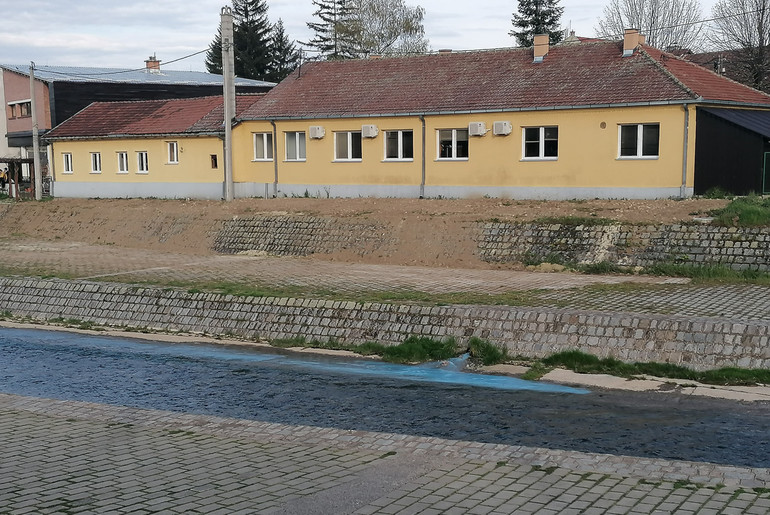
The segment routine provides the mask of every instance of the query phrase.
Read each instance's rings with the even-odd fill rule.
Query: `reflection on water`
[[[462,359],[410,367],[367,361],[259,352],[255,349],[210,345],[150,343],[120,338],[93,337],[50,331],[0,329],[0,391],[24,395],[79,400],[304,425],[378,431],[500,443],[758,466],[770,466],[770,444],[766,428],[767,406],[752,406],[666,394],[596,392],[586,395],[574,395],[582,391],[559,386],[461,372]]]

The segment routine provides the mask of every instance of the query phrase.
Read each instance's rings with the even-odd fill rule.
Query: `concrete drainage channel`
[[[43,322],[55,319],[74,319],[100,325],[138,330],[193,333],[267,340],[297,338],[323,341],[334,340],[352,344],[375,341],[385,344],[398,344],[411,335],[423,335],[437,338],[454,337],[461,343],[475,336],[508,348],[512,355],[543,357],[566,349],[576,349],[626,361],[670,362],[701,370],[732,366],[748,368],[770,368],[770,321],[739,322],[716,318],[690,318],[660,315],[612,314],[561,309],[496,306],[424,306],[268,297],[244,297],[98,282],[3,278],[0,282],[0,303],[9,315]]]

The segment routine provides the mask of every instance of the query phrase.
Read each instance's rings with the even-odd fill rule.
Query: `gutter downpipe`
[[[680,189],[680,199],[686,199],[686,191],[687,169],[688,162],[687,158],[688,152],[689,126],[689,113],[688,104],[683,104],[684,114],[684,134],[683,153],[682,176],[682,183]]]
[[[425,195],[426,171],[426,124],[424,115],[420,115],[419,118],[421,122],[422,128],[422,139],[421,144],[422,148],[421,171],[421,181],[419,194],[419,198],[423,199]]]
[[[273,147],[274,169],[273,197],[276,199],[278,190],[279,170],[277,148],[277,129],[276,124],[274,120],[270,120],[271,125],[273,129]]]

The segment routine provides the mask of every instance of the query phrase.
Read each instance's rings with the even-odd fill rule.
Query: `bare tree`
[[[359,44],[359,49],[362,56],[373,54],[405,54],[422,53],[428,51],[428,40],[424,38],[425,33],[423,25],[425,11],[421,6],[412,7],[405,4],[403,0],[356,0],[353,18],[355,22],[353,30],[356,34],[355,38]]]
[[[624,29],[631,28],[639,29],[650,45],[664,50],[674,48],[699,49],[702,45],[701,41],[702,23],[701,7],[698,0],[610,0],[609,4],[604,8],[602,16],[598,19],[595,31],[599,37],[610,37],[617,38],[622,36]]]
[[[770,70],[770,59],[768,59],[768,47],[770,43],[770,0],[719,0],[713,8],[714,28],[710,39],[716,48],[733,50],[728,57],[738,69],[737,79],[754,88],[766,91],[770,90],[770,82],[767,77]]]

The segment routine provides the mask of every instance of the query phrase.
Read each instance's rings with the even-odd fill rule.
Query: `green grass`
[[[765,227],[770,226],[770,197],[764,198],[754,195],[736,198],[728,204],[725,208],[714,210],[710,213],[714,218],[712,224],[723,226],[748,227]]]
[[[754,270],[735,270],[724,265],[713,265],[695,266],[687,264],[673,263],[659,263],[645,268],[643,273],[649,275],[672,277],[681,277],[690,278],[694,284],[708,284],[712,283],[729,284],[770,284],[770,273]]]
[[[501,348],[485,340],[474,337],[469,340],[469,350],[471,358],[478,361],[485,366],[493,365],[506,362],[508,358],[507,348]]]
[[[315,340],[309,341],[303,338],[295,338],[270,341],[271,345],[282,348],[299,347],[350,351],[366,356],[376,355],[381,357],[383,361],[395,363],[418,363],[432,361],[446,360],[457,356],[461,353],[457,346],[456,341],[452,338],[437,340],[428,337],[416,336],[410,336],[403,343],[393,346],[385,345],[373,342],[368,342],[358,345],[343,344],[333,340],[325,342]]]
[[[770,384],[770,370],[730,368],[726,368],[704,371],[696,371],[677,365],[661,363],[625,363],[613,358],[602,358],[576,350],[571,350],[558,353],[541,360],[540,363],[545,367],[563,367],[579,373],[596,374],[608,374],[623,377],[632,377],[642,375],[648,375],[666,378],[690,380],[701,383],[719,385],[747,385]]]

